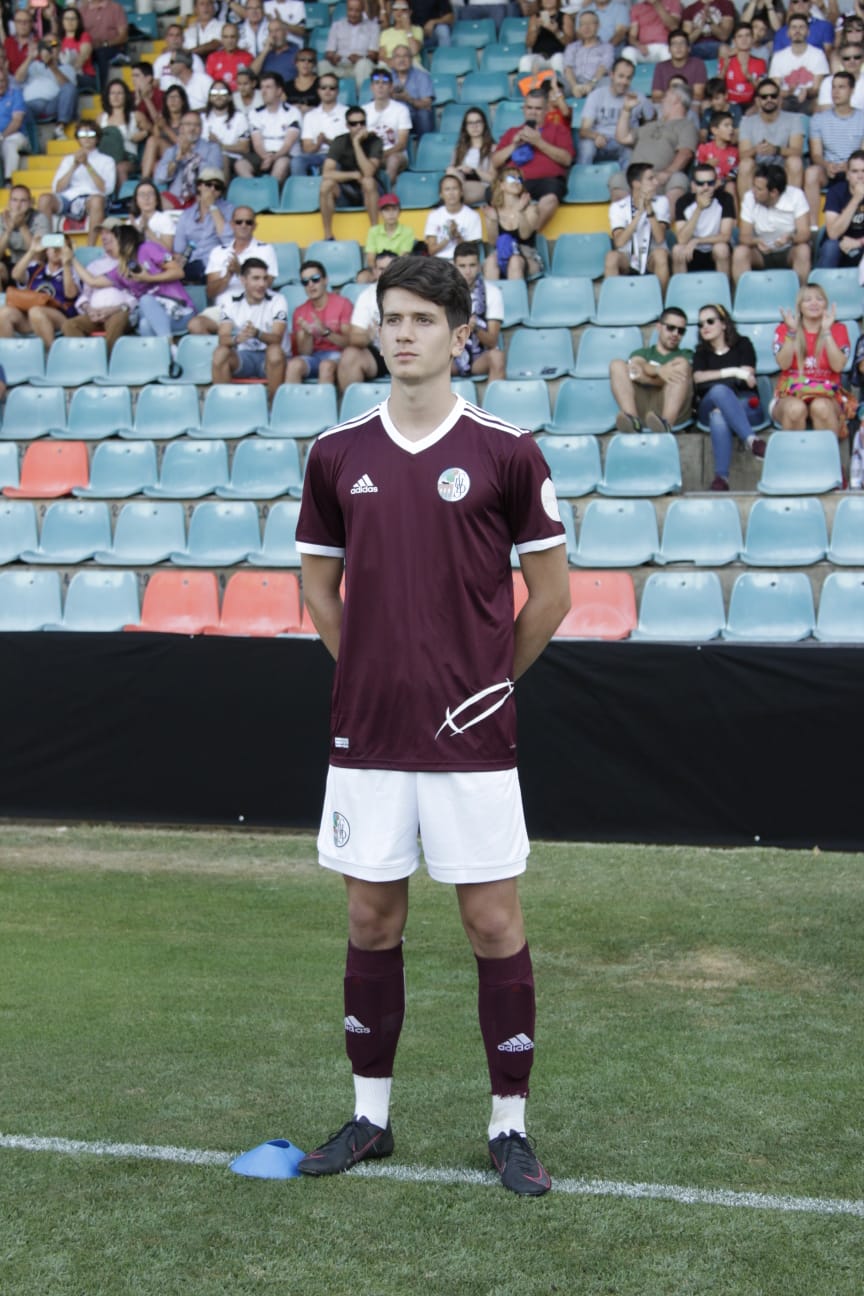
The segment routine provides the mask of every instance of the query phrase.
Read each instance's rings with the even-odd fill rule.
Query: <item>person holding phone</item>
[[[75,303],[82,286],[73,269],[74,254],[70,238],[61,234],[46,233],[35,236],[28,250],[21,256],[12,269],[12,285],[7,289],[6,304],[0,310],[0,338],[35,335],[41,339],[47,352],[66,320],[76,313]]]

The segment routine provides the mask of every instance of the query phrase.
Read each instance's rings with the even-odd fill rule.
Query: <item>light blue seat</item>
[[[36,548],[22,551],[21,560],[27,563],[75,565],[92,558],[97,551],[111,547],[111,528],[108,504],[89,501],[63,499],[51,503],[46,510],[42,523],[40,542]]]
[[[458,82],[456,76],[451,74],[433,73],[432,77],[434,89],[434,98],[436,106],[449,105],[458,107],[461,121],[461,116],[464,112],[464,105],[457,103],[458,97]],[[450,128],[444,126],[442,117],[441,130]]]
[[[396,180],[395,191],[403,210],[415,210],[435,207],[439,201],[439,186],[444,170],[425,171],[403,171]]]
[[[170,499],[199,498],[214,492],[217,486],[227,485],[229,481],[227,447],[224,441],[198,441],[186,439],[170,442],[166,448],[162,462],[159,484],[144,488],[143,494],[149,497]]]
[[[114,344],[111,354],[106,378],[97,378],[95,382],[118,386],[123,385],[142,387],[168,375],[171,359],[169,338],[163,337],[120,336]]]
[[[268,568],[300,567],[300,556],[296,548],[296,527],[301,503],[293,501],[278,501],[270,510],[265,523],[261,546],[247,554],[247,561],[253,566]]]
[[[370,287],[370,284],[361,282],[351,281],[340,286],[339,293],[354,305],[364,290]]]
[[[601,495],[635,497],[653,497],[681,490],[682,483],[680,459],[676,437],[670,433],[641,432],[633,434],[615,433],[607,444],[603,478],[597,483],[597,490]]]
[[[75,387],[94,382],[98,377],[107,377],[107,352],[104,338],[75,338],[62,336],[56,338],[47,356],[44,378],[34,377],[31,381],[36,385]]]
[[[561,436],[555,437],[539,436],[536,441],[549,467],[556,494],[562,498],[572,498],[587,495],[595,490],[601,474],[601,464],[599,446],[596,438],[584,436],[570,437]]]
[[[494,72],[474,71],[465,76],[460,88],[459,99],[462,104],[482,107],[508,98],[510,91],[509,79],[506,72]]]
[[[657,319],[664,310],[659,280],[654,274],[632,276],[618,276],[603,280],[593,320],[595,324],[607,327],[649,323]]]
[[[569,372],[573,364],[573,353],[571,335],[568,328],[544,329],[518,327],[512,335],[506,359],[506,376],[510,379],[537,378],[548,379],[562,377]]]
[[[586,277],[573,278],[558,276],[549,276],[538,281],[535,285],[528,325],[535,328],[575,327],[583,324],[592,318],[595,308],[593,281]]]
[[[305,26],[311,30],[323,26],[329,28],[331,21],[331,6],[322,0],[308,0],[305,6]]]
[[[45,348],[40,338],[0,338],[0,364],[5,372],[7,386],[11,387],[21,383],[29,383],[35,377],[43,377],[45,370]]]
[[[105,441],[96,447],[91,463],[89,485],[73,487],[72,495],[80,498],[109,499],[129,498],[140,493],[146,485],[154,485],[158,479],[156,450],[153,441]]]
[[[828,546],[828,536],[823,508],[820,500],[810,497],[798,498],[761,498],[754,501],[750,511],[741,559],[746,565],[765,567],[796,567],[812,565],[825,559]]]
[[[860,336],[860,327],[857,321],[852,319],[843,321],[847,331],[849,342],[849,353],[847,357],[843,372],[847,374],[850,373],[858,340]]]
[[[8,486],[16,488],[19,486],[20,476],[17,445],[12,443],[0,443],[0,491],[4,487]]]
[[[694,271],[687,273],[672,274],[668,284],[665,297],[665,308],[676,307],[683,310],[691,324],[697,322],[700,309],[710,304],[722,306],[731,316],[732,310],[732,303],[728,276],[717,271]]]
[[[278,181],[271,175],[262,175],[257,177],[236,177],[231,180],[227,194],[227,200],[236,206],[241,205],[251,208],[256,214],[267,211],[274,212],[278,211],[280,198]]]
[[[626,357],[644,345],[640,329],[634,325],[612,328],[589,326],[584,330],[579,341],[572,373],[577,378],[609,378],[609,365],[613,359]]]
[[[526,51],[524,41],[517,45],[511,45],[500,43],[485,46],[480,52],[480,70],[485,73],[502,73],[509,74],[517,72],[520,59],[524,56]]]
[[[822,587],[814,637],[822,642],[837,643],[864,644],[864,572],[832,572],[826,578]]]
[[[212,381],[212,356],[219,342],[215,335],[199,335],[187,334],[179,340],[176,359],[183,372],[177,379],[162,377],[158,381],[167,385],[182,384],[209,385]]]
[[[477,70],[477,58],[473,48],[466,48],[457,46],[437,47],[433,53],[429,69],[433,75],[448,75],[456,77],[462,77]]]
[[[451,389],[454,394],[460,396],[467,401],[475,405],[479,404],[476,385],[472,379],[452,377],[451,380]]]
[[[343,394],[339,414],[339,422],[343,423],[362,415],[387,398],[390,392],[390,383],[381,381],[350,384]]]
[[[612,393],[608,377],[593,379],[566,378],[559,386],[556,398],[553,420],[544,425],[544,431],[554,435],[576,436],[581,435],[602,435],[612,430],[619,410]]]
[[[829,430],[783,431],[774,433],[768,440],[762,474],[758,486],[761,493],[775,495],[802,494],[819,494],[836,489],[843,483],[838,441],[835,434]]]
[[[748,322],[739,330],[743,335],[749,338],[753,345],[756,353],[756,370],[758,375],[772,375],[777,373],[779,369],[773,347],[774,336],[777,325],[776,321],[763,322]]]
[[[300,277],[300,250],[297,244],[293,242],[279,242],[272,245],[276,254],[277,264],[277,273],[274,283],[275,288],[279,288],[288,283],[298,282]]]
[[[493,19],[458,19],[451,28],[452,45],[458,48],[466,48],[479,49],[489,44],[495,43],[497,38],[495,23]]]
[[[638,622],[631,639],[658,642],[705,642],[718,638],[725,626],[726,618],[721,582],[716,572],[670,572],[651,573],[643,587]]]
[[[239,443],[234,456],[229,486],[217,487],[215,494],[224,499],[271,499],[288,494],[299,497],[302,489],[302,475],[297,442],[287,438],[276,439],[259,437]]]
[[[847,496],[840,500],[835,511],[827,557],[831,563],[844,566],[864,566],[864,496]]]
[[[862,314],[862,291],[859,281],[859,271],[857,267],[840,267],[836,268],[816,268],[811,271],[808,282],[821,285],[836,308],[836,318],[841,321],[858,320]]]
[[[722,638],[735,642],[766,642],[787,643],[798,642],[810,637],[815,627],[814,606],[810,580],[803,572],[744,572],[737,577],[731,595],[726,627],[722,634]]]
[[[166,561],[172,551],[186,548],[185,512],[182,503],[142,500],[125,504],[117,517],[113,542],[110,548],[98,551],[93,558],[101,565],[134,567],[152,565]]]
[[[137,624],[140,618],[140,607],[137,575],[131,571],[80,571],[74,575],[67,590],[62,619],[58,623],[46,625],[44,629],[81,632],[119,632],[128,624]]]
[[[438,134],[445,135],[458,136],[464,116],[467,110],[465,106],[456,101],[455,86],[455,78],[452,78],[454,85],[453,93],[449,97],[442,105],[441,101],[436,99],[436,104],[442,110],[438,126]],[[487,113],[487,120],[491,114]]]
[[[320,176],[288,176],[283,183],[277,211],[281,213],[308,213],[320,211]]]
[[[647,61],[636,65],[630,87],[632,91],[642,93],[650,100],[653,80],[654,69],[656,65],[653,61]]]
[[[313,242],[307,248],[305,260],[316,260],[325,266],[330,286],[334,288],[355,278],[362,268],[362,262],[359,244],[354,240],[337,240],[321,240]]]
[[[34,549],[38,546],[38,537],[34,504],[28,501],[0,499],[0,565],[17,561],[23,551]]]
[[[504,308],[503,328],[511,328],[523,323],[528,319],[530,311],[526,281],[523,279],[505,280],[496,281],[496,285],[501,292]]]
[[[338,420],[336,390],[333,384],[301,384],[285,383],[278,388],[273,402],[268,425],[259,434],[269,438],[280,437],[301,439],[315,436],[336,424]]]
[[[25,632],[43,629],[46,625],[58,622],[62,615],[60,574],[54,571],[8,571],[0,573],[0,632]]]
[[[423,135],[418,142],[414,168],[419,172],[444,172],[449,165],[458,139],[458,132],[430,132]],[[440,49],[435,54],[448,53],[452,51]],[[453,51],[461,56],[462,51]]]
[[[41,388],[30,385],[22,385],[9,389],[0,437],[5,440],[28,441],[44,436],[57,436],[66,427],[66,408],[65,393],[61,387]]]
[[[567,187],[564,202],[573,204],[586,203],[603,203],[608,205],[610,199],[609,180],[621,167],[615,163],[599,163],[573,166],[568,175]]]
[[[704,499],[693,497],[671,500],[666,513],[661,546],[654,560],[660,564],[690,562],[697,566],[718,567],[737,561],[743,547],[741,523],[735,500],[726,497]]]
[[[214,567],[231,566],[244,561],[247,554],[260,546],[260,534],[257,506],[250,501],[231,501],[221,500],[217,502],[205,502],[196,506],[190,522],[186,549],[171,552],[170,560],[174,565],[194,567]]]
[[[499,32],[499,42],[504,45],[524,46],[529,19],[521,16],[508,16],[502,20]]]
[[[200,417],[198,393],[196,387],[191,384],[164,385],[154,384],[143,389],[138,397],[135,413],[134,425],[131,431],[122,430],[120,434],[124,439],[167,440],[191,433],[200,427]]]
[[[258,384],[244,385],[220,384],[210,388],[206,395],[200,429],[190,431],[192,437],[207,439],[240,438],[259,431],[266,435],[269,420],[268,415],[266,389],[264,385]]]
[[[604,233],[563,233],[556,238],[552,257],[551,273],[555,276],[599,278],[603,276],[605,258],[611,247],[609,236]]]
[[[631,568],[650,562],[659,547],[657,524],[653,503],[646,499],[595,499],[588,503],[582,520],[577,548],[571,558],[575,566],[586,568]]]
[[[552,418],[547,384],[541,380],[529,381],[495,380],[488,383],[484,393],[483,407],[486,412],[528,431],[536,432]]]
[[[797,275],[792,269],[746,271],[741,275],[736,289],[732,316],[739,325],[750,322],[772,322],[775,327],[780,321],[780,309],[788,309],[794,313],[796,297],[800,287]]]
[[[494,117],[494,132],[497,139],[512,127],[524,125],[525,121],[522,100],[508,100],[501,101],[496,105],[490,107]]]
[[[128,386],[99,386],[94,383],[79,388],[73,392],[68,413],[66,427],[55,431],[52,435],[57,438],[78,441],[99,441],[112,436],[123,430],[130,431],[132,424],[132,413],[130,392]]]

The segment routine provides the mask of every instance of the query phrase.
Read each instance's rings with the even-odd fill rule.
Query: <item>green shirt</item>
[[[680,347],[674,351],[666,353],[660,352],[656,345],[640,348],[631,353],[632,356],[642,357],[649,363],[653,362],[662,365],[679,357],[686,359],[688,363],[692,363],[693,352],[689,349]]]
[[[383,224],[377,224],[370,229],[365,246],[366,253],[376,255],[381,252],[388,251],[398,255],[406,255],[411,253],[417,238],[413,230],[409,227],[398,223],[393,234],[388,236]]]

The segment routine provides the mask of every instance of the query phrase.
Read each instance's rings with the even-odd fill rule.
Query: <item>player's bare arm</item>
[[[338,656],[343,606],[340,588],[344,567],[343,558],[320,555],[312,555],[304,553],[302,557],[302,583],[304,603],[308,609],[314,625],[327,649],[335,660]]]
[[[515,623],[514,677],[518,679],[538,657],[557,629],[570,607],[569,579],[565,543],[544,550],[521,553],[520,558],[522,572],[528,592],[528,598]]]

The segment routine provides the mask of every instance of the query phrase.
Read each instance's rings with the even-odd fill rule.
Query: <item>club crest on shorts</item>
[[[470,477],[464,469],[458,468],[451,468],[442,472],[438,479],[437,488],[440,497],[446,502],[458,502],[465,498],[470,489]]]
[[[333,813],[332,820],[333,837],[334,845],[338,848],[344,847],[347,843],[350,837],[350,826],[348,821],[344,815],[338,811]]]

